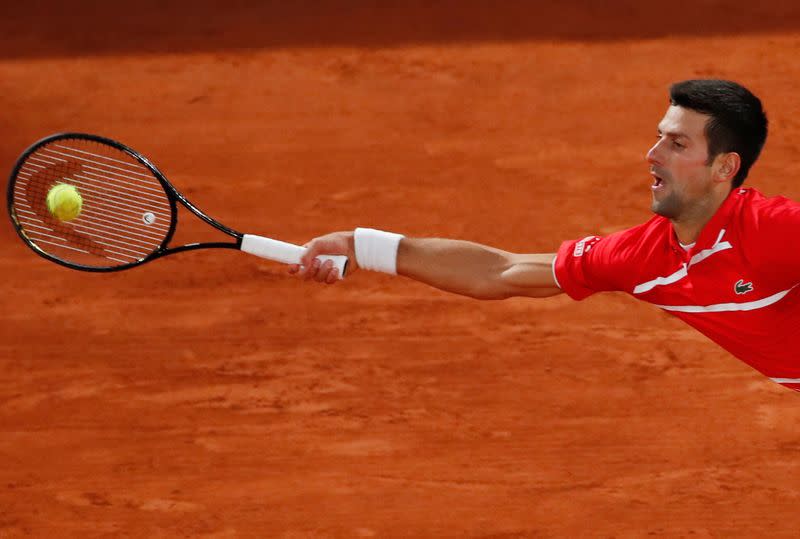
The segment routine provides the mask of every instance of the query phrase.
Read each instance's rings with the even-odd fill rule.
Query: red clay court
[[[800,518],[800,402],[798,395],[764,378],[677,320],[621,294],[600,295],[579,303],[566,298],[480,302],[435,291],[404,279],[362,272],[331,288],[289,278],[284,267],[231,251],[189,252],[119,274],[96,275],[68,270],[42,260],[22,244],[6,218],[0,262],[0,537],[303,538],[796,537]],[[135,10],[112,3],[31,2],[7,6],[0,24],[0,167],[9,173],[18,154],[36,139],[57,131],[85,131],[118,139],[150,157],[192,202],[232,228],[301,243],[325,231],[370,226],[404,233],[462,238],[523,252],[552,252],[565,239],[628,228],[649,218],[650,180],[644,159],[665,109],[670,82],[700,76],[742,81],[763,99],[772,125],[765,151],[746,182],[767,194],[800,199],[800,100],[797,95],[800,7],[791,2],[676,1],[666,5],[617,0],[542,7],[533,2],[402,2],[232,2],[225,12],[214,2],[161,3],[145,0]],[[217,237],[192,217],[180,226],[178,242]]]

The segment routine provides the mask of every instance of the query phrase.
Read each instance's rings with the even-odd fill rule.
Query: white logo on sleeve
[[[574,248],[573,255],[575,257],[581,257],[585,253],[590,251],[593,245],[597,243],[601,238],[597,236],[588,236],[577,242]]]

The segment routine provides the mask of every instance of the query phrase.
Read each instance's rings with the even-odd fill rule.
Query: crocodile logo
[[[745,282],[741,279],[735,283],[734,288],[736,295],[742,295],[748,293],[754,290],[752,282]]]

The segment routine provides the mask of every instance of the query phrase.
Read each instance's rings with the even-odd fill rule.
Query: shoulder
[[[774,273],[778,267],[791,271],[794,277],[800,263],[800,204],[783,196],[767,197],[754,189],[744,189],[736,195],[742,197],[738,220],[739,236],[742,240],[747,251],[748,258],[757,266]]]
[[[669,245],[668,239],[672,230],[670,221],[664,217],[656,215],[639,225],[610,234],[603,239],[607,247],[612,248],[622,257],[643,252],[649,253]]]
[[[767,197],[754,188],[740,188],[734,195],[741,197],[741,208],[740,217],[748,221],[758,229],[764,227],[768,228],[772,225],[785,225],[793,224],[800,225],[800,203],[783,196]]]
[[[578,240],[569,240],[562,243],[554,262],[554,276],[559,287],[574,299],[581,299],[596,292],[607,291],[626,291],[631,289],[631,282],[637,280],[644,267],[661,258],[655,254],[668,247],[669,243],[662,240],[669,237],[670,225],[669,220],[656,216],[640,225],[603,236],[591,235]]]
[[[635,267],[639,266],[641,260],[645,260],[662,251],[669,248],[669,238],[671,227],[669,220],[660,216],[654,216],[646,222],[630,228],[614,232],[604,236],[592,235],[575,240],[569,240],[562,243],[557,256],[565,263],[567,258],[578,259],[585,263],[595,267],[625,265],[635,262]]]

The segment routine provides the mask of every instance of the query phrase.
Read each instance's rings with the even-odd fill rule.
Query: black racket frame
[[[93,272],[113,272],[132,268],[170,254],[200,249],[215,248],[240,249],[243,234],[216,221],[193,204],[170,183],[162,172],[144,156],[131,148],[113,139],[91,134],[72,132],[65,132],[51,135],[39,140],[26,149],[16,162],[9,179],[7,194],[7,206],[10,218],[19,236],[37,254],[55,263],[77,270]],[[86,266],[65,261],[42,250],[25,235],[15,213],[13,200],[16,181],[19,171],[29,157],[41,147],[59,140],[68,140],[70,139],[87,140],[107,145],[126,153],[146,167],[162,185],[169,200],[171,211],[170,228],[163,242],[150,254],[139,260],[118,266],[104,267]],[[212,242],[194,243],[168,248],[178,224],[178,203],[216,229],[233,237],[236,242]]]

